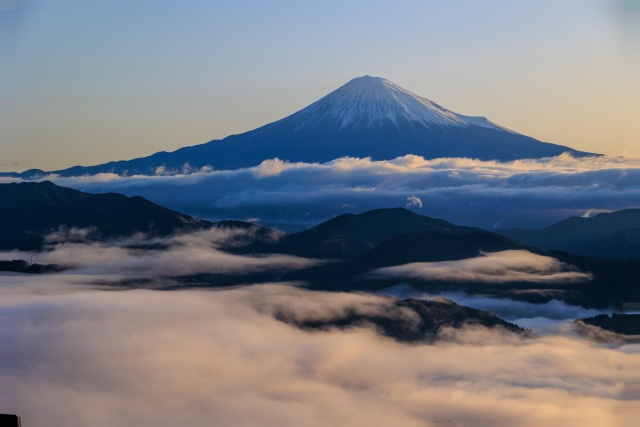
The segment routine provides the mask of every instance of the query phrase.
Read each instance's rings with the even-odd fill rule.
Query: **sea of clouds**
[[[276,319],[281,310],[312,319],[336,317],[348,310],[372,314],[383,312],[391,301],[382,294],[309,292],[298,283],[274,283],[210,290],[182,289],[171,277],[200,273],[245,274],[252,272],[297,270],[323,262],[285,255],[243,256],[224,252],[223,247],[234,237],[219,229],[153,240],[141,235],[108,242],[91,242],[89,230],[63,230],[49,236],[50,252],[2,254],[2,258],[68,265],[74,269],[55,274],[33,275],[0,272],[0,413],[19,413],[26,425],[271,425],[275,426],[376,425],[438,426],[637,425],[640,348],[598,333],[578,334],[571,320],[600,313],[554,301],[538,304],[453,293],[430,295],[401,286],[381,292],[401,297],[433,298],[440,296],[493,313],[537,332],[533,338],[485,328],[444,329],[432,344],[401,344],[367,327],[308,332]],[[414,155],[387,161],[345,158],[322,164],[287,163],[274,158],[252,168],[230,171],[201,170],[175,174],[160,170],[156,176],[123,177],[109,174],[71,178],[47,177],[58,184],[92,192],[114,191],[143,197],[182,212],[209,219],[237,218],[306,226],[342,213],[399,206],[461,224],[485,227],[544,226],[567,217],[640,206],[640,159],[606,157],[575,159],[568,156],[502,163],[463,159],[425,160]],[[434,275],[449,280],[468,275],[490,282],[509,275],[535,283],[566,283],[590,279],[587,275],[551,259],[518,250],[449,263],[426,263],[375,272],[401,280],[412,275]],[[144,289],[128,289],[113,285],[130,280],[146,280]],[[144,249],[156,245],[164,250]]]
[[[537,255],[525,250],[508,250],[494,253],[480,253],[478,257],[452,261],[428,262],[418,262],[389,267],[379,268],[365,275],[372,280],[379,278],[384,279],[396,278],[401,279],[414,279],[437,280],[453,282],[466,281],[494,283],[522,282],[539,283],[555,283],[570,284],[588,281],[592,279],[591,274],[583,272],[552,257]]]
[[[106,243],[65,241],[58,235],[50,236],[50,252],[2,254],[4,258],[34,257],[36,263],[73,261],[74,269],[54,274],[31,275],[0,272],[0,394],[0,412],[21,414],[25,425],[162,425],[369,426],[492,425],[505,426],[570,425],[593,426],[634,424],[639,401],[633,380],[640,377],[640,348],[613,340],[594,340],[577,333],[566,310],[573,309],[575,316],[592,313],[560,304],[540,305],[539,311],[532,311],[533,304],[452,294],[452,300],[505,314],[511,319],[547,318],[567,319],[530,337],[484,328],[444,329],[432,344],[404,344],[383,336],[368,327],[309,332],[277,320],[278,312],[309,319],[330,319],[351,311],[370,314],[384,313],[393,300],[376,294],[314,292],[293,283],[274,283],[217,289],[127,289],[112,285],[121,280],[145,278],[156,282],[158,288],[173,275],[222,271],[231,275],[274,268],[295,270],[320,261],[280,255],[266,257],[231,255],[219,249],[233,237],[228,230],[212,230],[158,239],[135,236]],[[528,269],[529,274],[548,275],[568,267],[508,252],[498,262],[510,268],[533,260],[544,268]],[[163,250],[143,249],[146,244],[165,246]],[[470,263],[467,269],[477,273],[478,263]]]
[[[253,286],[216,291],[98,290],[50,284],[41,276],[27,286],[3,285],[1,306],[3,353],[0,381],[3,385],[0,411],[21,414],[26,425],[241,425],[306,426],[347,425],[351,426],[500,425],[510,426],[565,425],[598,426],[619,425],[639,404],[626,395],[628,379],[640,377],[639,349],[603,345],[576,335],[569,325],[558,333],[526,338],[495,330],[479,329],[443,330],[443,339],[431,345],[406,345],[381,336],[367,328],[306,332],[274,319],[271,309],[282,306],[305,311],[312,307],[315,316],[328,316],[348,304],[363,304],[370,313],[387,303],[383,298],[369,295],[317,293],[279,284]]]
[[[389,161],[374,161],[370,159],[342,158],[324,164],[290,163],[278,159],[266,160],[256,167],[229,171],[214,171],[207,168],[197,171],[186,168],[189,173],[169,173],[161,169],[156,176],[138,176],[124,177],[112,174],[68,178],[48,177],[58,184],[90,192],[120,192],[130,196],[141,195],[158,204],[199,217],[216,220],[229,218],[261,221],[265,223],[296,224],[302,228],[344,213],[360,213],[374,208],[391,207],[406,207],[424,215],[442,218],[455,223],[486,228],[531,227],[546,226],[570,216],[592,215],[602,212],[640,206],[640,158],[620,157],[597,157],[576,159],[566,155],[551,158],[502,162],[455,158],[426,160],[418,156],[408,155]]]

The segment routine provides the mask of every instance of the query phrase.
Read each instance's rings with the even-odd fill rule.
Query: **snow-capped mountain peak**
[[[347,126],[351,126],[361,129],[379,126],[388,120],[395,124],[401,119],[405,119],[411,123],[419,123],[428,128],[432,125],[445,126],[464,126],[473,125],[506,131],[508,130],[492,123],[483,117],[476,117],[464,116],[451,111],[425,98],[418,96],[386,79],[378,77],[365,76],[353,79],[338,89],[302,110],[282,121],[296,120],[296,130],[300,129],[326,119],[337,121],[338,130]]]
[[[464,116],[449,110],[425,98],[416,95],[383,78],[365,76],[354,79],[307,107],[289,116],[247,132],[193,146],[184,147],[173,152],[159,152],[147,157],[87,167],[75,167],[60,171],[48,172],[66,176],[78,176],[101,173],[117,173],[126,175],[145,174],[155,175],[162,171],[174,171],[183,173],[187,170],[210,168],[225,170],[252,167],[274,158],[292,162],[323,163],[342,157],[370,158],[374,160],[389,160],[410,154],[430,159],[446,157],[463,157],[476,159],[509,161],[517,159],[549,157],[568,152],[575,156],[591,155],[564,146],[546,143],[508,130],[492,123],[483,117]],[[45,175],[44,171],[26,171],[24,177]]]

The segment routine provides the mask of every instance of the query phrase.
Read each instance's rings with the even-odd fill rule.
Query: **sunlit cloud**
[[[566,155],[552,158],[507,162],[487,161],[459,158],[426,160],[418,156],[409,155],[389,161],[374,161],[370,159],[343,158],[322,164],[292,163],[274,159],[252,168],[229,171],[199,171],[187,174],[124,177],[112,174],[67,178],[51,177],[57,184],[91,192],[115,191],[130,195],[141,195],[156,203],[195,216],[212,219],[234,218],[238,219],[259,218],[262,222],[313,224],[343,213],[345,206],[354,206],[354,213],[382,207],[407,207],[418,210],[420,214],[442,218],[461,224],[492,228],[497,224],[503,228],[515,226],[544,226],[573,215],[582,216],[586,211],[599,212],[640,206],[640,157],[597,157],[576,159]]]
[[[321,262],[289,255],[265,255],[245,256],[237,255],[220,250],[221,245],[228,247],[243,241],[240,237],[248,235],[253,238],[254,229],[210,229],[187,234],[178,234],[167,237],[149,238],[142,234],[137,234],[129,237],[104,241],[78,241],[91,236],[91,230],[71,230],[55,231],[47,236],[45,240],[50,243],[46,251],[35,253],[15,251],[2,254],[2,259],[28,259],[41,264],[54,264],[74,268],[70,274],[76,277],[88,276],[109,277],[113,280],[119,280],[139,278],[171,277],[202,273],[247,275],[258,272],[278,270],[286,271],[310,267]],[[160,246],[162,250],[143,249],[152,245]],[[280,236],[275,232],[270,238],[275,240]]]
[[[509,250],[498,252],[483,254],[475,258],[452,261],[428,262],[419,262],[376,269],[364,276],[371,279],[414,279],[448,281],[480,282],[497,283],[519,282],[542,283],[557,283],[568,284],[584,282],[592,279],[591,275],[580,271],[575,268],[552,257],[537,255],[525,250]]]

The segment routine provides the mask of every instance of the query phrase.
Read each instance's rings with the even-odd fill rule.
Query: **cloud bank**
[[[580,338],[571,332],[528,339],[487,329],[446,330],[447,339],[432,345],[404,345],[378,335],[368,328],[307,333],[274,319],[272,312],[282,306],[322,318],[354,304],[373,312],[386,304],[386,299],[369,295],[312,292],[281,285],[263,285],[217,291],[96,291],[46,282],[55,276],[42,276],[31,288],[17,282],[0,289],[0,330],[4,343],[11,343],[10,351],[2,358],[1,381],[8,386],[0,404],[0,411],[21,414],[26,425],[215,425],[314,426],[337,425],[364,426],[496,425],[513,426],[563,425],[599,426],[616,424],[638,404],[624,399],[626,380],[640,375],[636,352],[608,347]]]
[[[522,226],[528,227],[545,226],[567,217],[640,206],[640,159],[603,157],[575,159],[566,155],[553,158],[509,162],[483,161],[460,158],[426,160],[419,156],[409,155],[389,161],[374,161],[370,159],[342,158],[323,164],[291,163],[275,159],[266,161],[256,167],[231,171],[215,171],[205,170],[187,174],[123,177],[111,174],[72,178],[49,177],[58,184],[92,192],[116,191],[129,195],[140,195],[164,206],[199,217],[213,219],[236,218],[256,218],[264,222],[309,225],[346,212],[360,213],[374,208],[406,206],[422,214],[443,218],[456,223],[487,228]]]
[[[33,253],[16,251],[0,254],[1,259],[25,259],[41,264],[55,264],[73,268],[70,274],[78,278],[94,277],[111,282],[136,279],[147,279],[159,277],[173,277],[198,274],[246,275],[267,271],[288,271],[305,268],[318,264],[320,261],[280,254],[268,255],[242,256],[223,251],[219,248],[242,243],[242,237],[250,237],[252,230],[234,229],[210,229],[187,234],[178,234],[162,238],[149,238],[142,234],[106,241],[81,240],[91,235],[91,230],[59,230],[47,236],[45,241],[50,243],[47,251]]]
[[[388,312],[392,299],[371,294],[315,292],[287,284],[264,284],[213,290],[158,291],[175,275],[222,271],[230,274],[271,268],[296,269],[316,262],[290,256],[252,257],[223,253],[220,248],[237,237],[231,230],[210,230],[190,234],[150,239],[138,235],[105,243],[60,242],[66,235],[50,235],[52,251],[34,254],[34,262],[74,262],[77,268],[60,273],[35,275],[0,273],[0,382],[2,389],[0,412],[19,413],[26,425],[139,425],[143,426],[208,425],[323,426],[327,425],[376,426],[502,425],[507,426],[567,425],[568,421],[584,426],[612,425],[631,415],[638,402],[630,400],[627,383],[640,376],[638,348],[600,343],[579,336],[568,323],[530,339],[503,330],[474,327],[440,330],[440,339],[429,345],[402,344],[365,327],[308,332],[276,319],[284,311],[290,318],[318,320],[338,318],[352,312],[373,315]],[[114,280],[147,278],[154,283],[146,289],[124,290],[104,285]],[[537,274],[553,274],[558,265],[528,256],[523,259],[536,261]],[[510,303],[476,300],[474,305],[507,312]],[[400,321],[412,323],[415,312],[393,311]],[[532,308],[512,303],[511,316]],[[76,230],[68,235],[80,240],[89,234]],[[549,308],[529,315],[550,315],[554,307]],[[144,249],[157,244],[165,250]],[[9,257],[32,254],[10,253]]]
[[[450,281],[466,281],[493,283],[523,282],[536,283],[556,283],[569,284],[583,282],[591,280],[592,276],[554,258],[535,254],[525,250],[509,250],[498,252],[483,254],[475,258],[452,261],[430,262],[420,262],[376,269],[366,275],[370,279],[391,279],[396,278]]]

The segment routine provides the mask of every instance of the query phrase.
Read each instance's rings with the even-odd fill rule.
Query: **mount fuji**
[[[383,78],[366,76],[354,79],[307,107],[285,118],[251,131],[198,145],[181,148],[173,152],[159,152],[147,157],[87,167],[78,166],[54,172],[62,176],[75,176],[108,172],[124,175],[152,175],[162,172],[182,172],[209,166],[215,169],[234,169],[259,165],[263,160],[277,158],[294,162],[326,162],[341,157],[370,157],[374,160],[387,160],[409,154],[419,155],[429,159],[444,157],[462,157],[490,160],[510,161],[516,159],[550,157],[567,152],[574,156],[594,155],[563,146],[539,141],[504,128],[483,117],[471,117],[452,112],[429,100],[414,94]],[[43,173],[37,169],[20,174],[26,178]]]

